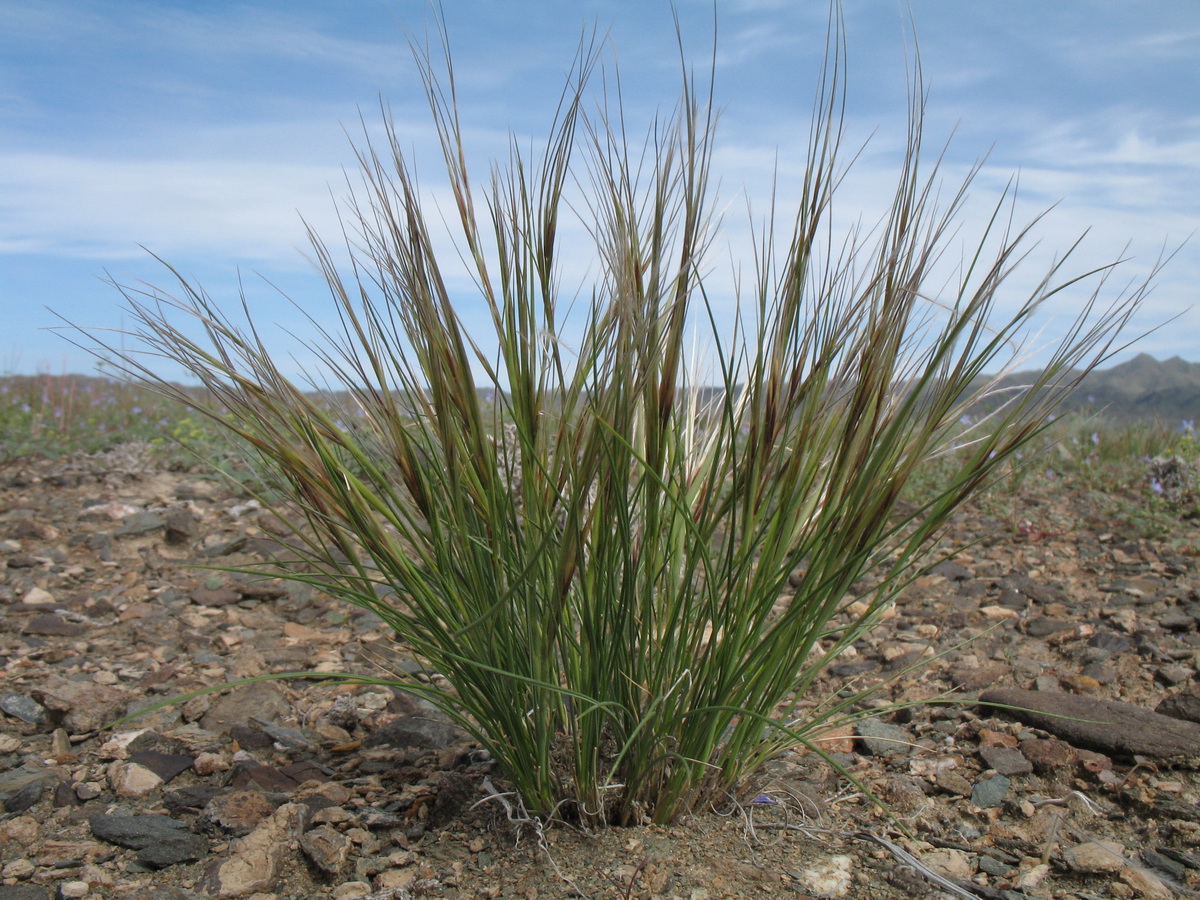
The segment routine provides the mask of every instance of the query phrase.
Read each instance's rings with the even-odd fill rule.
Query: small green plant
[[[1005,231],[1007,195],[948,293],[929,298],[968,185],[939,207],[939,175],[920,164],[923,99],[919,78],[913,92],[908,146],[889,211],[872,235],[831,247],[829,217],[842,168],[843,46],[835,25],[813,119],[804,183],[787,228],[774,216],[760,235],[732,339],[712,301],[707,251],[717,234],[710,183],[714,129],[711,93],[684,68],[682,97],[672,120],[653,122],[641,147],[629,139],[622,110],[602,96],[597,114],[584,112],[596,52],[581,52],[543,151],[535,160],[519,150],[483,184],[469,177],[448,53],[443,78],[428,51],[416,53],[444,154],[459,243],[492,326],[487,336],[467,333],[444,261],[394,123],[387,119],[387,144],[359,148],[362,182],[344,213],[350,269],[313,233],[312,248],[344,330],[315,346],[327,372],[306,388],[286,378],[264,345],[179,275],[175,291],[123,289],[151,358],[169,357],[200,380],[223,412],[214,414],[127,352],[126,370],[233,431],[306,522],[291,538],[308,565],[281,573],[377,613],[440,680],[395,679],[451,713],[493,753],[528,813],[592,824],[665,821],[736,792],[773,754],[811,739],[851,707],[846,699],[806,702],[820,672],[863,634],[918,572],[952,511],[995,481],[1044,430],[1046,412],[1106,353],[1143,291],[1097,306],[1103,269],[1079,319],[1028,391],[998,397],[984,423],[966,429],[959,420],[993,392],[981,374],[1005,360],[1038,308],[1080,280],[1060,278],[1060,262],[1007,321],[994,322],[993,309],[1022,253],[1027,231]],[[562,220],[574,212],[592,236],[594,277],[574,318],[559,275]],[[916,472],[940,454],[950,463],[918,503],[897,507]],[[881,572],[878,588],[851,615],[846,592],[868,572]],[[712,375],[705,377],[685,360],[697,332],[709,341]]]

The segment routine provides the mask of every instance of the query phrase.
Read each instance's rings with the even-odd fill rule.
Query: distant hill
[[[1160,362],[1144,353],[1124,363],[1089,373],[1074,393],[1060,408],[1062,412],[1079,411],[1103,411],[1104,417],[1117,422],[1152,421],[1157,420],[1169,425],[1183,421],[1200,419],[1200,363],[1190,363],[1176,357]],[[1028,384],[1037,373],[1017,373],[1004,379],[1004,384]]]

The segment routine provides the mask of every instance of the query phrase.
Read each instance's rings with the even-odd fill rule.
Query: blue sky
[[[256,320],[308,333],[294,311],[256,276],[285,291],[320,322],[333,324],[322,285],[305,260],[302,215],[330,240],[338,234],[333,198],[344,194],[343,169],[354,163],[345,129],[356,130],[360,110],[374,124],[380,96],[386,97],[428,183],[437,184],[437,159],[404,31],[424,34],[428,6],[421,0],[281,0],[140,2],[136,0],[0,0],[0,309],[0,372],[92,371],[93,360],[49,330],[56,315],[98,329],[129,327],[118,294],[102,280],[168,282],[143,245],[204,285],[218,303],[233,309],[240,273]],[[1200,4],[1022,0],[999,3],[910,0],[930,99],[925,133],[934,150],[954,132],[943,169],[951,183],[985,154],[989,161],[973,187],[963,231],[969,235],[1009,180],[1019,174],[1018,218],[1058,204],[1036,232],[1040,242],[1024,284],[1088,228],[1077,270],[1129,256],[1114,282],[1135,280],[1200,227]],[[656,107],[671,109],[678,87],[671,6],[664,0],[444,0],[478,178],[504,149],[509,129],[527,138],[544,132],[583,27],[598,24],[620,66],[630,119],[644,124]],[[746,197],[762,211],[776,159],[783,197],[798,174],[828,13],[824,0],[718,0],[717,99],[723,110],[715,166],[731,231],[717,264],[743,250]],[[837,205],[842,221],[872,221],[886,200],[904,134],[905,70],[913,45],[907,4],[888,0],[846,0],[850,72],[847,126],[853,142],[873,135]],[[1169,263],[1131,330],[1138,333],[1177,317],[1117,358],[1142,352],[1200,362],[1200,241],[1197,235]],[[699,66],[707,63],[713,12],[711,0],[676,0],[687,50]],[[1050,335],[1069,320],[1080,295],[1071,295],[1038,324]],[[284,334],[272,332],[280,353],[297,352]]]

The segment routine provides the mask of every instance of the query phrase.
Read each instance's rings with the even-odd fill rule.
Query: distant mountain
[[[1094,370],[1085,377],[1078,388],[1060,408],[1062,412],[1078,411],[1103,412],[1105,418],[1118,422],[1157,421],[1170,425],[1186,420],[1200,420],[1200,363],[1189,363],[1178,357],[1161,362],[1144,353],[1124,363],[1106,369]],[[1029,383],[1037,373],[1017,373],[1005,378],[1002,383],[1016,385]]]

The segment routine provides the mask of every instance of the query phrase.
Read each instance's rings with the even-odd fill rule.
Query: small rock
[[[836,855],[819,861],[799,873],[804,889],[820,898],[839,898],[847,896],[853,883],[853,857],[846,855]]]
[[[1033,767],[1030,761],[1018,750],[1003,746],[988,746],[981,749],[979,754],[990,768],[1005,776],[1020,776],[1032,773]]]
[[[959,666],[949,671],[950,683],[960,690],[971,691],[976,691],[983,688],[991,688],[1009,675],[1013,670],[999,661],[994,664],[987,664],[980,666]]]
[[[113,533],[115,537],[135,537],[153,533],[162,530],[166,527],[166,520],[158,513],[147,511],[142,511],[126,517],[121,527]]]
[[[332,900],[359,900],[369,895],[372,891],[371,885],[360,881],[347,882],[335,888],[331,896]]]
[[[12,885],[0,885],[0,900],[51,900],[50,889],[46,886],[30,884],[14,884]]]
[[[944,876],[965,881],[971,880],[975,874],[975,868],[968,853],[954,849],[936,849],[923,854],[921,859],[923,863]]]
[[[248,835],[235,844],[229,856],[210,865],[201,882],[202,890],[212,896],[228,900],[271,890],[276,886],[285,862],[291,852],[291,844],[300,838],[307,810],[302,804],[288,803],[279,807],[272,816],[262,822]]]
[[[207,840],[192,831],[183,823],[168,816],[156,814],[125,816],[120,815],[98,814],[88,819],[92,834],[99,839],[138,851],[138,860],[154,868],[161,868],[183,862],[192,862],[205,858],[210,850]]]
[[[973,786],[965,777],[951,770],[943,770],[936,773],[935,782],[936,786],[942,791],[953,796],[966,797],[972,794]]]
[[[857,723],[856,730],[865,751],[873,756],[888,756],[905,755],[911,752],[914,737],[905,729],[896,725],[869,718]]]
[[[363,746],[368,748],[384,745],[402,749],[410,747],[420,749],[443,749],[469,740],[468,736],[452,724],[424,713],[404,716],[386,723],[371,733],[364,741]]]
[[[193,766],[193,760],[190,756],[174,753],[166,753],[155,750],[144,750],[130,754],[129,762],[143,767],[154,773],[163,783],[169,782],[176,777]]]
[[[1088,642],[1089,647],[1101,649],[1111,654],[1123,653],[1131,647],[1131,643],[1129,639],[1121,635],[1111,632],[1098,632]]]
[[[258,791],[233,790],[218,794],[205,807],[197,823],[199,827],[206,829],[215,829],[238,836],[247,834],[276,811],[279,803],[273,803]]]
[[[68,621],[60,616],[51,614],[34,615],[21,631],[25,634],[45,636],[75,637],[85,633],[88,629],[82,624]]]
[[[1138,895],[1146,900],[1175,900],[1176,894],[1161,879],[1149,872],[1139,867],[1133,866],[1126,866],[1120,873],[1121,880],[1131,887]]]
[[[982,809],[1001,806],[1008,793],[1011,783],[1008,777],[999,774],[989,778],[982,780],[974,785],[971,795],[971,803],[975,806]]]
[[[108,781],[113,791],[119,796],[135,798],[146,796],[163,786],[163,779],[146,767],[133,763],[118,761],[111,764],[107,771]]]
[[[1118,842],[1105,840],[1093,840],[1063,850],[1063,858],[1070,870],[1084,874],[1115,874],[1127,866],[1124,846]]]
[[[350,839],[328,825],[322,825],[307,832],[301,838],[300,845],[302,850],[318,869],[328,876],[337,876],[347,865],[352,844]]]
[[[0,699],[0,710],[27,723],[40,726],[47,723],[47,710],[40,704],[31,698],[22,694],[6,693]]]
[[[63,900],[76,900],[87,896],[90,890],[90,886],[87,882],[75,880],[63,882],[59,884],[58,891],[59,897]]]
[[[1074,747],[1064,741],[1053,739],[1041,739],[1035,738],[1023,742],[1021,746],[1022,755],[1029,760],[1035,771],[1042,775],[1060,775],[1064,777],[1070,776],[1078,759],[1078,754]]]
[[[37,803],[46,789],[58,780],[54,773],[47,770],[38,769],[28,766],[23,766],[0,775],[0,803],[6,813],[19,813],[29,809]]]
[[[49,712],[51,719],[72,734],[80,734],[98,730],[124,715],[131,695],[124,690],[113,686],[97,684],[90,681],[76,681],[54,674],[41,686],[33,689],[32,694]]]
[[[1155,709],[1156,712],[1173,718],[1200,723],[1200,688],[1192,687],[1180,691],[1167,697],[1160,702]],[[2,708],[2,701],[0,701],[0,708]]]
[[[1026,626],[1026,633],[1033,637],[1046,637],[1064,631],[1073,627],[1071,622],[1050,618],[1043,616],[1029,620]]]
[[[199,720],[201,727],[216,734],[223,734],[235,725],[244,725],[253,717],[267,722],[282,717],[290,712],[290,706],[281,689],[271,682],[259,682],[234,688],[214,702]]]

